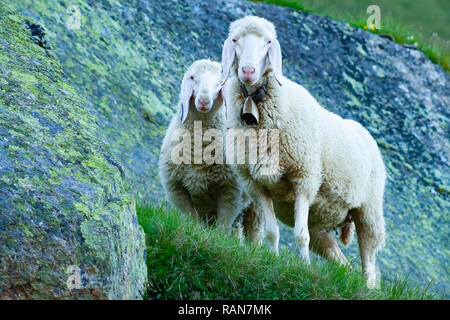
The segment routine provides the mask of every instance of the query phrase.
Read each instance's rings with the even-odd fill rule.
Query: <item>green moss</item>
[[[68,83],[55,55],[32,41],[30,30],[25,27],[28,20],[32,25],[37,22],[16,12],[4,1],[0,0],[0,82],[4,90],[0,90],[0,211],[12,213],[0,216],[0,225],[8,230],[0,232],[0,260],[6,262],[6,267],[0,270],[0,297],[13,299],[34,298],[93,298],[92,288],[99,298],[137,298],[146,278],[143,257],[143,237],[141,229],[134,222],[136,215],[132,196],[125,191],[119,167],[110,154],[110,147],[100,138],[96,117],[86,110],[84,101]],[[68,290],[66,285],[67,275],[64,270],[74,262],[85,272],[102,281],[75,292]],[[126,271],[122,265],[131,266]]]

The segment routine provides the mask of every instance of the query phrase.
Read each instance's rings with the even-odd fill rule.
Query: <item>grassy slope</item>
[[[446,70],[450,71],[450,30],[448,26],[448,18],[450,10],[450,2],[446,0],[432,0],[428,1],[414,0],[344,0],[253,0],[257,1],[295,8],[305,11],[329,16],[334,19],[345,21],[359,28],[364,28],[370,14],[366,13],[367,7],[372,4],[379,5],[381,13],[381,30],[373,30],[374,33],[391,34],[397,43],[417,44],[418,48],[426,54],[433,62],[438,63]]]
[[[241,246],[235,238],[225,236],[216,229],[206,228],[186,218],[175,211],[153,206],[138,206],[137,210],[139,222],[144,228],[147,238],[147,262],[149,283],[145,298],[150,299],[429,299],[436,298],[427,293],[427,288],[410,288],[405,280],[400,280],[389,283],[382,281],[380,290],[367,290],[360,276],[359,267],[355,266],[356,271],[351,271],[344,267],[317,259],[309,267],[300,263],[297,257],[289,253],[283,252],[277,257],[270,253],[267,249],[246,244]]]

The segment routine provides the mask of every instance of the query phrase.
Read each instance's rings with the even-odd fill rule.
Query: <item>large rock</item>
[[[382,273],[390,277],[408,274],[424,283],[434,279],[435,285],[447,291],[450,287],[448,268],[450,253],[448,249],[450,200],[449,171],[449,75],[432,63],[420,52],[405,48],[386,39],[328,18],[279,7],[237,0],[211,0],[164,1],[132,0],[121,2],[115,0],[77,1],[81,15],[81,29],[68,28],[67,21],[74,14],[67,11],[71,2],[56,0],[18,1],[14,3],[24,13],[38,19],[52,31],[48,36],[56,45],[55,52],[61,60],[69,81],[86,100],[87,109],[97,116],[104,136],[112,145],[113,152],[123,165],[132,189],[140,199],[159,200],[163,196],[157,177],[156,165],[161,138],[175,109],[180,81],[185,68],[195,59],[208,57],[219,60],[230,22],[248,13],[263,16],[274,22],[277,28],[284,58],[284,73],[306,87],[324,107],[341,115],[361,122],[376,138],[384,156],[388,172],[385,208],[388,235],[387,246],[379,256]],[[291,231],[282,233],[282,242],[292,244]],[[347,253],[357,257],[356,240]]]
[[[31,19],[15,12],[5,1],[0,1],[0,299],[51,299],[55,298],[110,299],[138,299],[146,281],[143,232],[137,222],[134,198],[127,193],[121,176],[122,168],[110,154],[109,148],[99,135],[95,117],[86,111],[83,100],[68,83],[58,61],[45,37],[43,29]]]

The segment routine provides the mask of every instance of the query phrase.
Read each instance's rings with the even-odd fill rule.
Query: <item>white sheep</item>
[[[244,231],[248,239],[253,242],[257,242],[262,232],[262,221],[253,218],[255,214],[250,202],[231,167],[224,163],[207,162],[203,158],[206,150],[216,143],[218,147],[215,151],[219,157],[223,152],[223,141],[215,141],[211,139],[203,141],[203,134],[207,135],[208,130],[217,137],[222,135],[224,119],[222,91],[219,85],[221,67],[219,63],[208,60],[197,60],[188,69],[183,78],[177,112],[169,126],[162,144],[159,162],[160,179],[170,202],[184,213],[208,222],[216,221],[218,226],[224,228],[226,233],[230,233],[234,222],[240,214],[244,211]],[[174,161],[178,156],[178,150],[180,134],[189,135],[188,150],[183,162]],[[191,142],[200,137],[199,149],[191,148]],[[183,140],[188,137],[183,135]]]
[[[383,212],[383,197],[385,181],[385,168],[377,144],[368,132],[357,122],[345,119],[322,108],[306,89],[284,77],[282,73],[282,54],[273,24],[262,18],[251,16],[237,20],[230,25],[229,36],[225,41],[222,56],[223,73],[221,83],[227,82],[226,104],[228,108],[227,128],[248,128],[241,118],[241,111],[245,97],[244,91],[251,94],[264,85],[266,95],[257,106],[259,121],[255,129],[279,130],[279,162],[274,164],[266,158],[259,159],[257,164],[237,165],[237,171],[247,186],[258,212],[264,212],[267,239],[272,250],[278,252],[279,231],[276,217],[286,224],[294,227],[294,236],[302,258],[309,264],[309,249],[345,265],[347,261],[341,251],[331,230],[341,227],[341,240],[346,244],[351,243],[355,223],[364,275],[367,277],[367,287],[374,288],[376,281],[375,259],[377,251],[383,246],[385,235]],[[269,176],[261,169],[270,166],[272,171]]]

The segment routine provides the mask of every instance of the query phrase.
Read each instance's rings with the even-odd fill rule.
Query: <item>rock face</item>
[[[123,165],[132,189],[140,199],[159,200],[164,196],[156,175],[156,166],[161,139],[170,118],[174,114],[179,85],[185,68],[195,60],[201,58],[220,60],[223,41],[226,37],[229,23],[245,14],[255,14],[271,20],[277,28],[282,49],[285,75],[305,86],[324,107],[342,116],[361,122],[376,138],[383,154],[388,172],[385,207],[387,226],[387,247],[378,255],[382,274],[388,277],[407,274],[424,283],[434,279],[434,286],[448,292],[450,285],[448,270],[450,252],[448,248],[450,200],[449,171],[449,75],[432,63],[420,52],[405,48],[380,37],[327,18],[285,8],[244,1],[206,0],[166,1],[132,0],[121,2],[114,0],[78,1],[80,29],[68,22],[77,17],[76,10],[59,0],[17,1],[13,4],[24,13],[38,19],[49,31],[48,36],[55,45],[54,51],[61,61],[68,80],[85,99],[88,110],[96,116],[103,135],[112,145],[113,153]],[[293,242],[290,230],[282,233],[282,241],[288,245]],[[357,257],[355,240],[347,254]]]
[[[0,1],[0,299],[68,299],[72,298],[89,299],[128,299],[139,298],[146,280],[146,269],[144,255],[144,235],[137,222],[134,199],[125,190],[125,185],[121,176],[122,168],[113,158],[104,140],[100,138],[95,117],[87,112],[82,99],[67,82],[62,69],[46,38],[44,29],[37,22],[16,12],[5,1]]]

